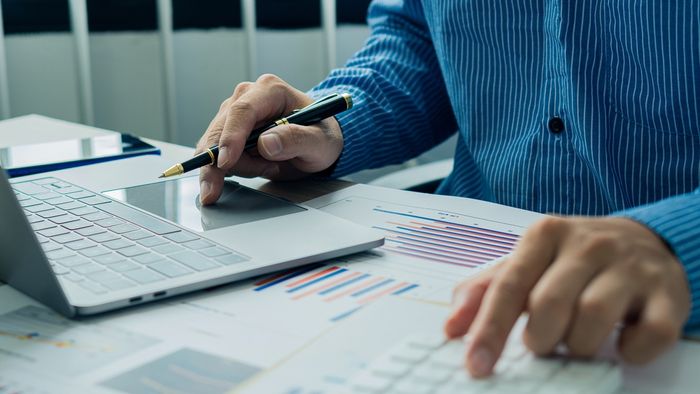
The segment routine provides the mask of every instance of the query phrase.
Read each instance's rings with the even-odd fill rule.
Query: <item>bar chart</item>
[[[374,208],[374,212],[394,217],[394,220],[388,220],[382,225],[372,226],[387,233],[384,249],[391,252],[445,264],[474,268],[504,256],[512,251],[519,237],[515,234],[471,225],[467,225],[453,221],[428,217],[403,211]]]
[[[333,308],[334,313],[329,317],[329,321],[338,321],[348,316],[363,306],[382,297],[405,294],[418,288],[419,284],[404,280],[400,280],[386,275],[365,272],[349,267],[344,267],[337,265],[314,265],[286,271],[264,278],[254,283],[253,292],[273,292],[284,294],[289,301],[303,301],[325,304],[336,303],[339,308]]]

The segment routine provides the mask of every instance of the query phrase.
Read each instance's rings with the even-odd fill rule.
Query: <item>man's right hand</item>
[[[254,83],[246,82],[239,84],[231,97],[224,101],[220,107],[219,111],[198,143],[196,154],[200,153],[212,146],[219,144],[218,165],[202,167],[200,174],[200,198],[203,205],[215,203],[221,194],[225,176],[262,177],[275,180],[286,180],[297,179],[328,169],[338,158],[343,148],[343,138],[341,129],[335,118],[326,119],[315,125],[305,126],[290,124],[276,127],[262,134],[258,141],[257,150],[243,151],[244,144],[252,130],[289,114],[295,109],[302,108],[313,102],[312,98],[291,86],[276,76],[267,74],[262,76]]]

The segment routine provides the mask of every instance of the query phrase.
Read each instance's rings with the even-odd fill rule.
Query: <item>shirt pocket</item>
[[[607,94],[608,103],[616,114],[629,122],[648,129],[668,133],[700,136],[700,37],[700,2],[681,0],[654,1],[622,0],[606,0],[602,6],[601,20],[605,30]]]

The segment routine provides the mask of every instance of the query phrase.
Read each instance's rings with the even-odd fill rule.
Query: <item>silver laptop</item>
[[[197,178],[184,178],[99,194],[54,177],[36,176],[9,181],[0,168],[0,279],[19,290],[66,316],[88,315],[148,302],[288,268],[358,252],[380,246],[384,238],[377,232],[311,208],[303,206],[227,181],[220,202],[210,208],[197,205]]]

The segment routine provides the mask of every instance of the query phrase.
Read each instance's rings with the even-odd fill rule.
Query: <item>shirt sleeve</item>
[[[370,7],[368,17],[371,33],[364,47],[349,60],[344,68],[336,69],[319,85],[308,92],[315,99],[333,92],[346,92],[352,95],[354,105],[352,109],[336,116],[343,131],[344,148],[332,174],[335,178],[368,168],[375,168],[390,164],[398,164],[418,155],[443,141],[458,130],[435,51],[423,13],[421,2],[416,0],[375,0]]]
[[[699,326],[700,322],[700,188],[691,193],[680,195],[657,202],[623,211],[614,215],[632,219],[644,224],[663,238],[672,249],[684,267],[691,294],[691,312],[685,327]]]

